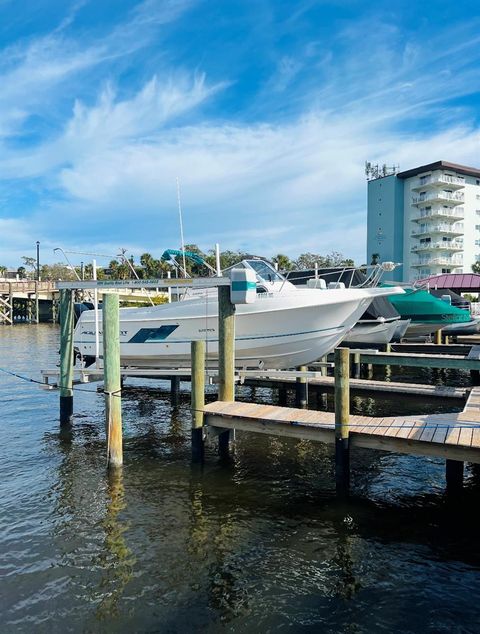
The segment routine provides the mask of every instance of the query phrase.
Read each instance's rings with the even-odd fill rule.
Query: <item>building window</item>
[[[477,200],[480,200],[480,194],[477,194],[476,197]]]
[[[478,231],[480,231],[480,225],[475,225],[475,229]],[[477,210],[477,213],[480,213],[480,210]]]
[[[475,239],[475,244],[476,246],[480,246],[480,241],[478,238],[476,241]]]
[[[480,185],[480,180],[478,179],[476,179],[476,185]]]
[[[450,273],[451,271],[451,269],[447,268],[442,268],[442,273]]]

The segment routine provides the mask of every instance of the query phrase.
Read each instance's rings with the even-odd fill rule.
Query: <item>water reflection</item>
[[[124,534],[128,529],[128,524],[119,517],[122,511],[126,508],[122,469],[108,470],[107,481],[105,516],[101,524],[104,534],[103,551],[97,559],[103,570],[102,577],[98,589],[98,593],[101,598],[96,611],[97,618],[101,620],[117,615],[119,611],[119,602],[127,585],[132,578],[133,570],[136,560],[128,546]]]

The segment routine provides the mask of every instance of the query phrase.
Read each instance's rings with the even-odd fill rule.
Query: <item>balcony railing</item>
[[[424,187],[440,185],[440,186],[447,185],[458,187],[465,187],[465,180],[462,178],[448,175],[444,174],[439,175],[432,175],[419,179],[418,184],[412,189],[420,189]]]
[[[432,192],[418,196],[412,196],[412,204],[415,205],[426,203],[433,201],[443,201],[452,202],[457,204],[464,201],[464,192],[454,192],[436,191]]]
[[[463,235],[464,227],[463,223],[458,223],[455,225],[450,225],[446,224],[442,225],[427,225],[419,229],[412,231],[411,235],[414,237],[436,233],[444,233],[450,235]]]
[[[457,207],[455,208],[440,208],[427,210],[423,209],[419,209],[420,213],[418,217],[412,218],[412,220],[417,222],[423,219],[436,218],[450,219],[455,221],[464,219],[464,207]]]
[[[440,242],[432,243],[432,242],[415,245],[411,247],[411,252],[430,251],[436,250],[459,251],[463,250],[463,243],[455,242],[451,241],[451,242],[444,241]]]
[[[412,267],[437,266],[448,266],[452,268],[457,268],[463,266],[463,258],[443,257],[439,257],[437,258],[420,258],[411,264]]]

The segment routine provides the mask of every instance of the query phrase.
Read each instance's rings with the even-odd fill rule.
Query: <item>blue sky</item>
[[[402,169],[440,159],[479,166],[480,11],[476,2],[388,3],[308,0],[146,0],[140,3],[129,0],[40,0],[19,2],[0,0],[0,265],[18,266],[22,255],[34,256],[36,239],[41,241],[42,261],[57,261],[53,247],[114,254],[122,247],[137,256],[147,250],[158,257],[164,249],[179,247],[176,178],[180,178],[186,242],[194,242],[207,251],[218,241],[223,249],[243,249],[262,254],[340,251],[360,263],[365,260],[366,204],[365,161],[400,165]]]

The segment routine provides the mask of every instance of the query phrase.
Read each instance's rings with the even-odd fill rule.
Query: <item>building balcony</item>
[[[465,180],[459,177],[442,174],[435,175],[432,175],[425,177],[419,179],[415,187],[412,187],[412,191],[421,191],[425,189],[433,189],[437,187],[443,187],[447,186],[448,188],[453,190],[463,188],[465,185]]]
[[[456,222],[464,219],[464,207],[449,208],[439,207],[439,208],[427,210],[423,209],[419,209],[419,216],[412,218],[412,221],[417,222],[423,222],[426,220],[432,219],[447,220],[452,222]]]
[[[438,257],[436,258],[420,258],[409,266],[413,268],[426,267],[440,267],[459,268],[463,266],[463,258],[453,257]]]
[[[412,205],[419,206],[427,205],[436,203],[443,204],[458,205],[464,201],[464,193],[459,191],[457,192],[447,192],[440,190],[438,191],[434,191],[418,196],[412,196]]]
[[[464,231],[464,227],[463,223],[457,223],[450,225],[446,224],[442,225],[426,225],[412,231],[411,236],[414,237],[421,237],[431,235],[438,235],[459,236],[463,235]]]
[[[413,253],[437,251],[443,251],[456,252],[463,251],[463,243],[442,241],[443,242],[426,242],[421,244],[417,244],[411,247],[411,252]]]

